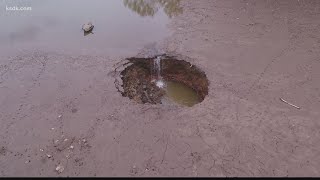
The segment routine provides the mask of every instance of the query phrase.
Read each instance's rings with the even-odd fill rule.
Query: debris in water
[[[59,173],[62,173],[64,171],[64,167],[60,164],[56,167],[56,171]]]
[[[299,109],[301,108],[297,106],[293,104],[292,104],[281,98],[280,99],[281,101],[285,103],[298,109]]]

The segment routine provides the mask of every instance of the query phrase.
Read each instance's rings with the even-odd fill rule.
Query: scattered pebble
[[[68,139],[64,139],[64,141],[68,141]]]
[[[41,149],[39,150],[42,152],[45,150]]]
[[[59,173],[62,173],[64,171],[64,167],[60,164],[56,167],[56,171]]]
[[[51,128],[51,130],[54,130],[54,128]]]
[[[71,149],[73,149],[75,147],[71,145],[70,148]]]
[[[58,118],[61,118],[62,116],[63,115],[59,115]]]
[[[50,158],[53,156],[48,154],[47,153],[47,157]]]
[[[25,164],[29,163],[30,161],[31,160],[27,160],[26,162],[25,160]]]

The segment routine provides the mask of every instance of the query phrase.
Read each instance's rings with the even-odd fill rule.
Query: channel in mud
[[[116,81],[116,86],[119,91],[124,97],[128,97],[133,100],[139,103],[161,104],[165,100],[170,100],[178,104],[191,107],[192,106],[203,101],[208,92],[208,88],[209,82],[204,72],[194,65],[184,60],[180,60],[174,57],[165,55],[161,55],[149,58],[129,58],[121,65],[123,68],[120,72],[120,81]],[[160,57],[162,61],[158,61]]]

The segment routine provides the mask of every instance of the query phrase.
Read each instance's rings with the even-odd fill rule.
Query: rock
[[[56,171],[59,173],[62,173],[64,171],[64,167],[60,164],[56,167]]]
[[[94,27],[91,22],[89,22],[85,24],[82,26],[82,29],[86,32],[91,32],[92,31]]]
[[[59,115],[58,118],[61,118],[62,116],[63,115]]]
[[[67,148],[70,147],[71,143],[72,144],[74,140],[74,138],[68,139],[67,138],[65,139],[56,145],[54,146],[58,149],[56,150],[62,151]]]
[[[53,156],[48,154],[46,155],[49,159],[50,158]]]

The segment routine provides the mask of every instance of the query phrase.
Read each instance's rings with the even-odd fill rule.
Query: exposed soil
[[[131,65],[125,68],[121,73],[122,84],[123,92],[121,92],[123,96],[128,97],[140,103],[149,103],[154,104],[161,103],[165,90],[156,86],[156,84],[152,82],[152,75],[153,61],[156,57],[150,58],[129,58],[127,63],[131,63]],[[195,66],[183,60],[178,60],[174,57],[167,56],[165,55],[161,55],[161,75],[165,81],[174,81],[182,83],[188,86],[196,91],[202,102],[208,93],[208,86],[209,84],[207,79],[205,73]]]

